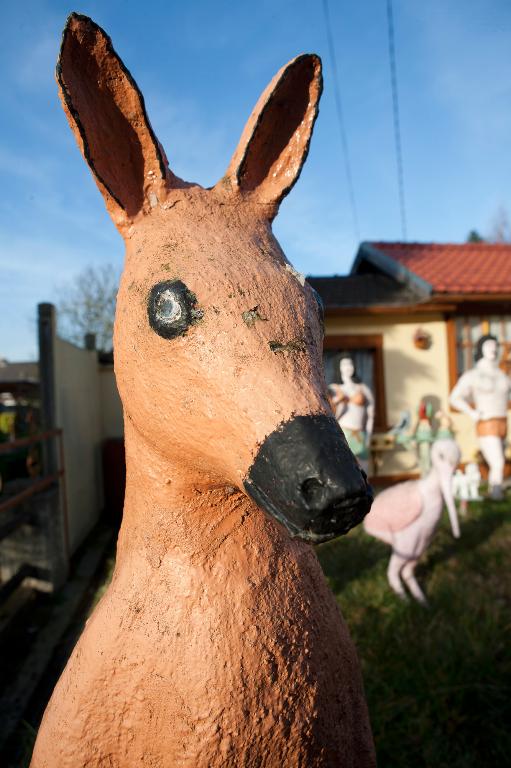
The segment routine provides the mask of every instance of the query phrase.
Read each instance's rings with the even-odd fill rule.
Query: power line
[[[393,110],[393,115],[396,155],[397,175],[399,198],[402,232],[403,240],[407,241],[407,225],[405,201],[404,179],[402,153],[397,82],[394,30],[392,0],[387,0],[388,39],[389,45],[389,53]]]
[[[332,71],[334,86],[334,92],[341,142],[343,150],[345,170],[347,181],[354,228],[357,240],[360,240],[359,226],[351,168],[346,131],[345,128],[340,89],[337,63],[331,30],[330,18],[328,4],[328,0],[323,0],[323,6],[329,53],[331,61]]]

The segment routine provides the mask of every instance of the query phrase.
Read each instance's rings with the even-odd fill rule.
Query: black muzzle
[[[358,465],[336,420],[326,415],[294,417],[268,436],[261,446],[244,482],[245,490],[261,508],[283,524],[292,536],[314,543],[320,543],[344,534],[361,522],[371,507],[373,494],[365,474]]]

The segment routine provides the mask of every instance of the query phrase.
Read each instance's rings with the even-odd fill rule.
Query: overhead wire
[[[323,7],[327,38],[334,88],[334,95],[340,136],[344,159],[344,164],[354,228],[357,241],[360,240],[358,217],[350,160],[349,151],[342,104],[340,88],[340,82],[333,38],[331,28],[328,0],[323,0]]]
[[[391,80],[392,102],[397,174],[398,191],[402,233],[403,240],[407,241],[407,224],[403,165],[399,107],[398,92],[394,27],[392,0],[387,0],[388,43],[389,47],[389,56]]]

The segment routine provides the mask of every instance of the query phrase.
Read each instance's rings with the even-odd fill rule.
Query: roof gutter
[[[411,316],[431,314],[440,315],[448,313],[454,313],[457,308],[455,304],[443,303],[436,304],[429,302],[420,303],[392,305],[386,304],[382,305],[356,306],[347,307],[333,306],[326,306],[325,311],[325,318],[331,318],[345,316],[370,316],[393,315],[407,315]]]
[[[431,297],[433,290],[433,286],[381,250],[376,248],[368,242],[362,242],[359,247],[356,257],[350,272],[351,275],[359,274],[360,265],[366,260],[380,271],[392,278],[397,282],[409,286],[425,299]]]

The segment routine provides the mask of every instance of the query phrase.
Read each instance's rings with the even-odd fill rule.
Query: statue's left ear
[[[126,224],[142,211],[152,209],[167,187],[177,186],[181,182],[169,171],[163,150],[155,136],[146,113],[143,97],[131,75],[113,48],[110,38],[99,26],[88,17],[74,13],[68,18],[64,31],[56,74],[64,109],[83,155],[92,172],[110,213],[117,225]]]
[[[317,116],[322,87],[321,59],[315,54],[303,54],[290,62],[278,72],[260,98],[244,130],[225,177],[217,185],[217,189],[236,194],[250,194],[259,202],[270,205],[269,218],[273,217],[281,200],[291,189],[298,178],[307,155],[314,124]]]

